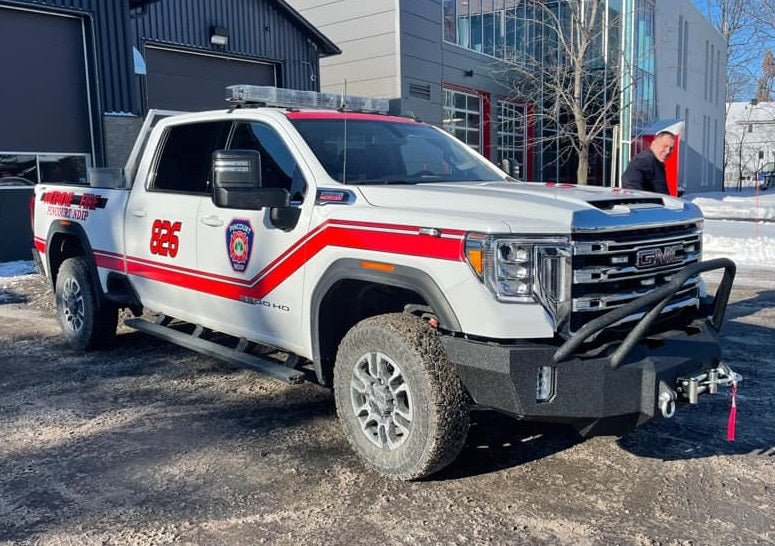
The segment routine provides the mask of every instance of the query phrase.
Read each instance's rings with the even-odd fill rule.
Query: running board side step
[[[194,351],[235,365],[253,370],[290,384],[304,383],[306,376],[304,371],[291,368],[270,360],[243,352],[188,334],[176,330],[167,326],[149,321],[141,318],[125,319],[124,324],[132,328]]]

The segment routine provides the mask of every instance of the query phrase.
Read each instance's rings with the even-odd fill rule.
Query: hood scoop
[[[662,198],[658,197],[628,197],[624,198],[619,198],[589,201],[589,204],[601,210],[612,210],[625,207],[630,208],[648,207],[649,205],[664,206],[664,202]]]

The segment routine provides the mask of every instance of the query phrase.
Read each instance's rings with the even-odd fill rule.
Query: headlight
[[[570,300],[571,263],[572,249],[568,239],[555,237],[526,237],[496,236],[477,233],[469,233],[466,239],[466,257],[470,266],[477,276],[495,296],[499,301],[518,303],[542,303],[558,322],[567,315],[567,305]]]
[[[495,239],[492,246],[493,250],[493,266],[489,272],[489,285],[498,300],[502,301],[529,302],[534,302],[535,266],[535,247],[531,242],[513,239]]]

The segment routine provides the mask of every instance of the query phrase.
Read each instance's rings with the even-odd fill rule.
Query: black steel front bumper
[[[520,418],[539,421],[572,423],[588,434],[622,434],[660,414],[660,394],[669,391],[681,400],[680,380],[716,368],[720,360],[719,333],[735,273],[735,264],[726,258],[690,265],[676,275],[670,283],[587,324],[565,342],[525,342],[505,344],[448,336],[442,337],[447,356],[456,366],[463,382],[477,406],[494,409]],[[653,333],[652,327],[662,309],[689,278],[702,272],[721,268],[725,270],[723,279],[712,301],[705,302],[692,321]],[[624,318],[640,312],[645,314],[625,338],[597,345],[589,341]],[[552,368],[553,394],[546,402],[537,400],[537,375],[541,367]]]

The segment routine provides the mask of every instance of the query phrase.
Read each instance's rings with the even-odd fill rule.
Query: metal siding
[[[309,90],[317,90],[317,82],[309,77],[310,68],[303,63],[314,59],[312,66],[317,77],[317,58],[308,42],[309,34],[286,16],[285,12],[275,6],[271,0],[166,0],[146,6],[145,14],[130,20],[133,45],[140,50],[145,42],[175,45],[180,47],[208,51],[214,54],[236,55],[258,60],[278,62],[281,86]],[[212,25],[226,28],[229,33],[229,44],[224,50],[214,49],[209,42],[209,30]]]
[[[48,8],[84,15],[87,21],[87,42],[95,41],[88,46],[95,48],[94,55],[90,55],[89,61],[92,65],[96,56],[97,66],[91,68],[97,77],[97,81],[93,83],[94,89],[99,91],[99,103],[103,112],[126,112],[137,111],[132,105],[131,78],[133,71],[131,61],[131,48],[126,48],[129,14],[128,3],[120,0],[16,0],[7,4],[44,10]]]
[[[0,3],[73,12],[87,16],[87,40],[93,42],[96,66],[91,67],[97,78],[93,85],[98,95],[100,112],[124,112],[142,114],[133,67],[132,44],[141,51],[144,41],[165,43],[217,53],[209,44],[209,27],[214,25],[225,27],[229,32],[229,44],[223,53],[263,60],[270,60],[278,63],[279,86],[316,91],[319,87],[319,61],[317,52],[308,41],[314,39],[311,34],[291,19],[270,0],[166,0],[148,5],[144,11],[136,10],[130,13],[127,0],[0,0]],[[309,76],[315,74],[315,82]]]

